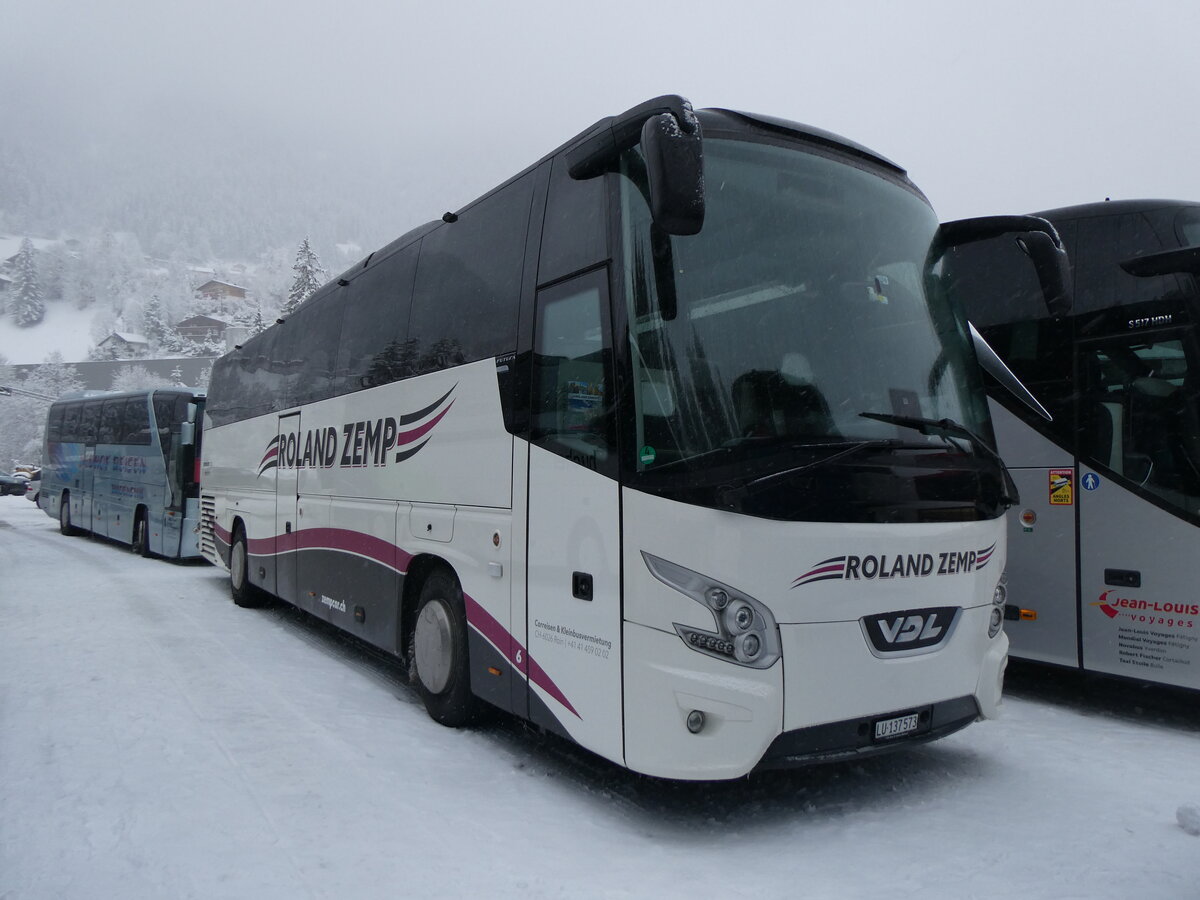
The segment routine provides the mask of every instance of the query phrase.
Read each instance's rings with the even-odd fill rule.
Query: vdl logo
[[[953,631],[961,612],[960,607],[940,607],[899,611],[867,616],[859,620],[875,656],[894,655],[914,655],[931,652],[947,639]]]

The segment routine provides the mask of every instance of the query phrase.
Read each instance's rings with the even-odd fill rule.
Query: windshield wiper
[[[836,462],[865,449],[927,449],[926,445],[918,445],[896,439],[867,439],[865,440],[812,443],[791,445],[790,450],[833,450],[837,451],[801,465],[774,472],[748,480],[727,482],[717,487],[717,495],[722,505],[735,510],[739,501],[752,492],[772,482]]]
[[[941,437],[945,439],[956,438],[965,439],[976,453],[995,462],[1001,471],[1003,488],[1002,502],[1008,507],[1016,506],[1020,502],[1018,489],[1012,479],[1007,467],[997,452],[990,447],[980,436],[966,426],[949,418],[937,419],[873,412],[860,412],[859,416],[899,426],[913,429],[924,435]]]

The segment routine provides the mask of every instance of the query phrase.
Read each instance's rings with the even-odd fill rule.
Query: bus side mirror
[[[1005,234],[1017,232],[1016,243],[1033,262],[1046,307],[1053,317],[1058,318],[1069,313],[1072,307],[1072,296],[1070,266],[1065,248],[1054,226],[1046,219],[1034,215],[980,217],[943,223],[939,226],[935,249],[930,258],[930,265],[953,248],[968,243],[1000,237]]]
[[[1017,237],[1017,244],[1033,263],[1047,309],[1053,318],[1060,318],[1070,312],[1072,307],[1070,267],[1066,251],[1050,234],[1040,230],[1026,232]]]
[[[195,441],[195,425],[191,422],[182,422],[180,428],[180,439],[181,445],[186,446],[194,445]]]
[[[702,229],[705,213],[702,137],[699,122],[693,117],[690,122],[681,123],[673,113],[662,113],[648,118],[642,126],[640,141],[646,164],[652,219],[662,230],[671,235],[694,235]]]

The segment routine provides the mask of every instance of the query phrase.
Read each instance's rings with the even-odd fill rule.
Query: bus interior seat
[[[737,423],[743,437],[766,437],[784,435],[827,435],[832,433],[832,419],[827,402],[815,386],[805,381],[793,380],[780,371],[751,370],[736,378],[731,390]]]

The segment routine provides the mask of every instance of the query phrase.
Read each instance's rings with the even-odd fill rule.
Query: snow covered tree
[[[262,313],[261,303],[256,300],[249,308],[244,309],[235,316],[233,321],[235,325],[244,326],[247,330],[247,337],[253,337],[266,329],[267,325]]]
[[[119,368],[112,377],[110,387],[111,391],[128,391],[173,386],[171,379],[155,375],[146,366],[138,364],[131,364]]]
[[[45,425],[48,402],[25,396],[13,396],[0,399],[0,468],[7,469],[18,463],[38,464],[41,460],[42,440]],[[46,362],[14,385],[26,391],[48,397],[57,398],[68,392],[82,390],[84,385],[75,367],[64,363],[61,354],[55,352],[46,358]]]
[[[299,246],[293,267],[294,277],[287,299],[281,311],[281,315],[288,316],[313,293],[328,280],[328,272],[324,269],[306,237]]]
[[[14,266],[12,295],[8,302],[7,313],[19,327],[29,327],[41,322],[45,313],[45,308],[36,268],[33,243],[26,237],[22,242]]]
[[[151,350],[155,352],[165,349],[163,345],[171,329],[166,323],[162,301],[156,292],[150,296],[143,309],[141,332],[150,342]]]

